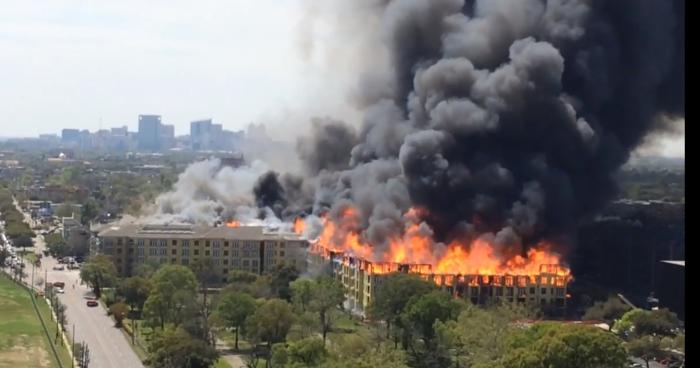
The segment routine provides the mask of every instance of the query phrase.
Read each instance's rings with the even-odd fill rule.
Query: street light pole
[[[73,368],[75,368],[75,324],[73,324],[72,333],[72,352],[71,356],[73,356],[73,358],[71,364]]]

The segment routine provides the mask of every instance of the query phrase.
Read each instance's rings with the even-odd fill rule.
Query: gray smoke
[[[247,182],[248,195],[232,196],[216,185],[202,183],[213,174],[184,176],[195,184],[179,183],[175,193],[159,199],[160,212],[192,214],[221,205],[224,213],[244,205],[264,208],[262,218],[273,217],[289,222],[296,216],[308,216],[316,232],[320,223],[316,215],[326,214],[343,228],[360,232],[363,238],[380,249],[390,238],[404,233],[409,209],[416,209],[417,223],[441,242],[485,236],[500,246],[502,253],[511,253],[541,240],[558,239],[573,234],[580,219],[593,214],[617,193],[613,175],[628,159],[632,151],[651,135],[668,130],[670,122],[684,116],[684,2],[679,0],[476,0],[361,0],[329,2],[349,11],[348,22],[358,28],[358,35],[377,39],[357,44],[382,45],[376,62],[358,63],[356,100],[366,113],[357,131],[334,119],[317,119],[310,136],[299,141],[297,148],[306,176],[262,172]],[[356,219],[342,219],[348,207],[356,209]],[[362,29],[362,12],[372,24]]]
[[[684,117],[684,5],[683,1],[648,0],[610,1],[561,0],[475,1],[449,0],[358,1],[358,9],[372,12],[368,18],[381,18],[381,38],[390,56],[389,67],[361,71],[358,76],[360,100],[365,107],[365,118],[347,161],[343,159],[349,139],[338,145],[338,154],[328,155],[330,145],[305,144],[301,156],[314,178],[309,178],[315,189],[312,211],[338,217],[348,205],[358,209],[358,229],[371,244],[382,246],[388,237],[404,231],[405,214],[411,207],[422,209],[420,216],[433,230],[437,241],[492,233],[495,242],[510,248],[572,233],[580,219],[593,213],[614,196],[616,189],[612,175],[629,157],[630,153],[648,136],[668,128],[669,118]],[[308,142],[334,142],[338,137],[317,126]],[[371,82],[389,80],[380,86]]]

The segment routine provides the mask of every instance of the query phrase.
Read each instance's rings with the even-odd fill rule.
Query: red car
[[[98,306],[98,302],[95,300],[88,300],[87,302],[87,306],[90,307],[94,307]]]

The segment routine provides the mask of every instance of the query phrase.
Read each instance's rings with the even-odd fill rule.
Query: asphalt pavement
[[[80,284],[79,270],[52,270],[59,262],[52,257],[43,257],[41,261],[41,267],[34,267],[30,264],[26,265],[25,271],[28,276],[26,281],[30,283],[33,271],[35,287],[43,289],[36,284],[40,280],[47,282],[65,282],[65,294],[59,294],[60,301],[67,306],[66,312],[68,321],[66,327],[71,335],[75,326],[75,343],[82,342],[87,343],[90,353],[90,367],[101,368],[139,368],[144,366],[129,344],[124,334],[118,329],[101,304],[96,307],[88,307],[86,303],[88,298],[94,296],[87,286]],[[35,238],[34,253],[41,253],[46,247],[43,236],[39,235]]]

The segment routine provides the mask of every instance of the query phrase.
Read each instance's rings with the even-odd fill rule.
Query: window
[[[123,245],[123,240],[122,238],[118,238],[117,241],[117,245]]]
[[[220,259],[214,259],[212,263],[214,264],[212,265],[219,266],[221,261]]]
[[[258,265],[258,260],[252,260],[251,262],[251,266],[254,267],[256,267],[257,269]]]
[[[165,248],[161,248],[159,253],[162,257],[163,256],[167,255],[167,249]]]
[[[177,253],[177,249],[172,249],[171,252],[172,255],[176,255]]]
[[[171,258],[171,264],[176,264],[177,260],[176,258]]]
[[[195,240],[194,243],[195,246],[198,246],[199,245],[199,241],[197,240]]]
[[[536,288],[532,287],[530,289],[530,294],[535,294],[535,289]]]
[[[232,252],[232,256],[236,258],[240,257],[239,256],[239,251],[237,250],[233,250]]]
[[[205,246],[208,247],[210,246],[210,241],[208,240],[205,241]]]
[[[183,248],[181,252],[182,256],[186,256],[185,257],[189,256],[189,249],[187,248]]]
[[[182,246],[185,247],[189,247],[190,243],[189,244],[189,240],[183,240],[182,242]]]
[[[233,259],[232,261],[232,265],[237,268],[240,266],[240,259]]]
[[[229,247],[229,241],[224,241],[224,247]]]
[[[143,257],[144,255],[144,248],[138,248],[137,251],[137,255]]]
[[[213,240],[213,244],[214,248],[219,248],[220,246],[220,242],[219,240],[215,240],[214,242]]]
[[[279,253],[280,257],[284,257],[285,256],[285,252],[284,251],[280,251]]]
[[[184,265],[188,265],[189,263],[189,259],[185,258],[181,260],[181,264]]]
[[[228,269],[226,268],[225,267],[222,271],[223,274],[227,274],[228,273]],[[226,264],[225,262],[224,264]]]
[[[239,247],[239,241],[234,241],[233,244],[233,248],[234,248],[238,249]]]
[[[174,246],[177,245],[177,241],[176,240],[172,240],[171,244]]]
[[[228,259],[224,259],[223,262],[224,265],[228,265]]]
[[[243,264],[242,262],[243,267],[248,267],[249,265],[249,261],[247,260],[243,260]]]
[[[155,248],[149,248],[149,255],[153,256],[157,254],[157,249]]]
[[[194,249],[194,254],[195,256],[199,255],[199,250],[198,249]]]
[[[117,254],[121,254],[122,252],[122,248],[117,248],[116,252]]]
[[[228,250],[224,250],[223,254],[225,257],[229,255],[229,251]]]
[[[542,288],[541,290],[541,294],[543,295],[547,294],[547,290],[546,288]]]
[[[167,246],[167,241],[163,239],[161,240],[160,240],[159,244],[162,248],[163,247]]]
[[[214,249],[213,252],[213,256],[216,257],[220,257],[221,253],[220,249]]]
[[[208,250],[205,251],[205,256],[209,256],[210,255],[210,251]]]
[[[138,239],[137,242],[137,246],[142,247],[143,247],[145,242],[144,243],[144,239]]]

